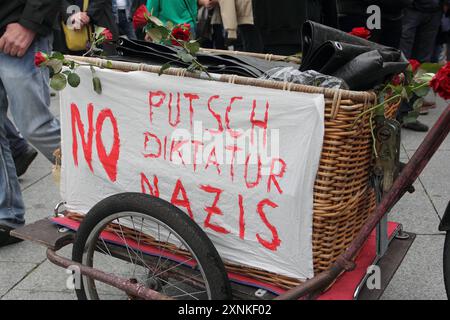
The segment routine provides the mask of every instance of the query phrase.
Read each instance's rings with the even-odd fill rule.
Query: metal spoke
[[[192,256],[191,258],[188,259],[164,271],[157,274],[158,275],[154,275],[151,277],[157,277],[164,273],[165,273],[175,268],[184,264],[189,261],[193,260]]]
[[[204,293],[206,293],[206,290],[202,290],[204,291],[200,291],[188,294],[192,296],[193,295]],[[185,294],[182,295],[172,296],[170,297],[175,298],[177,298],[182,297],[187,295]]]
[[[130,255],[130,249],[136,257],[138,259],[142,261],[146,268],[153,271],[153,268],[149,267],[146,262],[140,258],[138,254],[130,247],[128,245],[125,239],[121,238],[124,240],[125,246],[127,250],[129,257]],[[114,233],[118,236],[120,237],[120,236],[114,229]],[[133,259],[130,256],[130,260],[132,264],[133,264]],[[137,260],[136,259],[136,263],[134,263],[135,264],[137,264]]]
[[[201,299],[205,293],[210,298],[209,283],[197,258],[187,242],[173,229],[162,220],[139,212],[119,212],[106,219],[95,228],[89,241],[90,249],[86,251],[88,255],[87,264],[105,270],[110,269],[114,275],[124,279],[135,280],[139,283],[168,296],[179,299],[187,298],[197,300]],[[100,288],[98,281],[94,280],[85,284],[85,288],[94,299],[105,298],[118,298],[121,289],[101,285]],[[111,240],[101,236],[102,232],[113,235],[118,238]],[[152,250],[148,252],[144,249],[148,246]],[[122,297],[128,297],[124,292]]]

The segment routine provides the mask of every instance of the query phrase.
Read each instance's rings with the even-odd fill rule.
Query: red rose
[[[414,59],[410,59],[409,62],[412,68],[413,73],[414,73],[418,70],[421,65],[420,62]]]
[[[133,26],[136,31],[138,28],[142,28],[146,26],[148,22],[147,18],[150,14],[146,6],[147,5],[141,5],[135,12],[134,16],[133,17]]]
[[[48,60],[48,55],[45,55],[47,54],[41,52],[37,52],[35,55],[35,57],[34,62],[37,67],[39,67]]]
[[[349,34],[365,39],[369,39],[371,35],[371,33],[367,28],[363,27],[357,27],[359,28],[354,28]]]
[[[107,42],[109,42],[113,40],[113,36],[110,30],[109,29],[105,29],[99,34],[104,37],[104,41]]]
[[[446,100],[450,99],[450,62],[447,62],[447,63],[444,67],[440,69],[436,75],[433,78],[430,83],[430,87],[440,96],[444,99]]]
[[[397,86],[402,85],[405,79],[405,75],[402,73],[395,75],[392,80],[391,83],[395,86]]]
[[[172,36],[176,39],[183,41],[189,41],[190,37],[190,24],[184,24],[182,25],[176,26],[172,31]],[[176,46],[179,46],[178,42],[174,40],[171,40],[172,44]]]

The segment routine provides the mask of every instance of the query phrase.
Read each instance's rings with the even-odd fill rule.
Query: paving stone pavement
[[[450,198],[450,138],[447,138],[431,162],[415,184],[416,194],[407,195],[395,206],[390,216],[392,220],[403,224],[405,230],[417,233],[417,238],[402,264],[384,294],[383,299],[446,299],[442,275],[442,254],[444,237],[437,229],[441,217]],[[45,257],[45,249],[30,242],[24,242],[0,249],[0,299],[17,299],[22,300],[33,299],[70,300],[76,298],[74,293],[66,287],[67,275],[64,270],[51,264]],[[56,203],[60,201],[59,191],[51,176],[51,165],[40,155],[20,181],[27,209],[27,221],[32,222],[50,215]],[[403,130],[402,135],[402,159],[407,160],[417,148],[425,134]],[[439,101],[437,109],[431,111],[429,115],[421,117],[421,121],[431,125],[435,122],[441,111],[448,105],[443,101]],[[53,97],[51,110],[58,115],[58,99]],[[63,255],[69,257],[72,248],[68,247],[63,250]]]

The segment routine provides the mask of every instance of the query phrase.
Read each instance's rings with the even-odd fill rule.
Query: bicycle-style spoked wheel
[[[221,259],[208,237],[185,213],[163,200],[138,193],[126,193],[107,198],[92,208],[79,228],[73,251],[73,260],[94,268],[145,286],[175,299],[197,300],[204,299],[231,299],[230,285]],[[79,299],[135,299],[120,290],[82,275],[77,295]]]

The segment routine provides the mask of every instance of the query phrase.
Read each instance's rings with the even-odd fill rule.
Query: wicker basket
[[[361,113],[376,104],[376,95],[372,92],[360,92],[321,88],[302,85],[226,75],[222,75],[217,81],[310,93],[319,93],[324,94],[326,103],[325,110],[325,133],[322,154],[314,188],[313,247],[314,270],[316,275],[321,272],[327,270],[339,255],[343,253],[359,231],[375,207],[375,195],[369,184],[370,168],[372,161],[372,138],[369,112],[358,118]],[[299,284],[299,280],[289,278],[253,268],[233,265],[226,265],[228,271],[243,274],[247,276],[271,283],[283,288],[289,288]],[[148,65],[90,58],[67,57],[74,60],[91,63],[100,67],[107,67],[125,71],[138,71],[159,72],[160,67]],[[187,72],[183,69],[171,68],[163,72],[167,74],[200,78],[199,74]],[[393,117],[398,109],[400,101],[386,108],[387,117]]]

